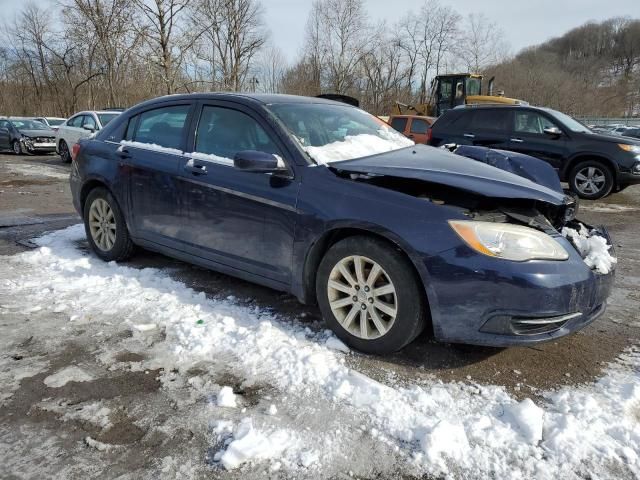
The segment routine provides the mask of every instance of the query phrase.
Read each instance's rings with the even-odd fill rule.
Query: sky
[[[513,53],[527,46],[538,44],[557,36],[590,20],[602,20],[616,16],[629,16],[640,19],[640,0],[616,0],[612,1],[592,0],[459,0],[452,2],[442,0],[442,4],[453,6],[462,16],[475,12],[481,12],[494,21],[502,28]],[[271,32],[273,43],[282,49],[289,61],[293,61],[301,49],[304,36],[305,23],[313,0],[261,0],[265,13],[265,20]],[[376,21],[385,20],[391,25],[411,10],[417,11],[422,4],[422,0],[364,0],[365,7],[371,19]],[[0,0],[0,9],[5,19],[12,18],[24,3],[24,0]],[[35,0],[40,5],[54,5],[53,0]]]

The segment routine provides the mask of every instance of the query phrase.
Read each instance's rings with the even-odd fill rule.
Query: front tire
[[[572,168],[569,177],[569,183],[571,190],[575,192],[580,198],[594,200],[604,197],[610,194],[614,186],[614,181],[613,174],[608,166],[597,160],[588,160],[579,163]]]
[[[12,143],[12,149],[15,155],[21,155],[23,152],[22,147],[19,141],[18,140],[14,140]]]
[[[67,143],[63,140],[61,140],[59,146],[60,157],[64,163],[71,163],[71,157],[69,149]]]
[[[427,313],[421,284],[411,264],[395,246],[379,239],[363,236],[353,236],[338,242],[329,249],[320,263],[316,278],[316,296],[323,316],[328,325],[340,339],[353,348],[367,353],[384,354],[399,350],[415,339],[424,329]]]
[[[106,188],[98,187],[90,191],[83,208],[83,216],[86,235],[90,246],[96,255],[106,261],[124,261],[132,255],[134,246],[130,238],[124,217],[113,195]]]

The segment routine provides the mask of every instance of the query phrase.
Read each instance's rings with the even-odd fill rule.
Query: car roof
[[[250,93],[220,92],[208,92],[204,93],[176,94],[163,96],[148,100],[135,106],[138,107],[151,105],[168,101],[178,101],[183,100],[187,101],[200,100],[243,100],[250,103],[256,103],[265,105],[282,104],[316,104],[339,105],[347,107],[356,108],[342,102],[322,98],[284,94]]]

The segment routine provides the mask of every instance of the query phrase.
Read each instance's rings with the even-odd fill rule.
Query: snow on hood
[[[420,477],[577,479],[582,478],[620,478],[620,472],[640,475],[640,435],[637,412],[640,401],[640,351],[631,349],[595,383],[562,388],[553,393],[540,392],[538,400],[516,401],[504,387],[469,383],[445,383],[436,379],[398,384],[384,379],[381,383],[357,371],[357,362],[346,363],[344,355],[326,346],[331,334],[318,328],[315,332],[294,319],[281,318],[251,303],[240,303],[234,298],[212,299],[171,278],[167,272],[151,268],[139,269],[101,261],[77,246],[86,236],[81,224],[38,239],[39,249],[10,257],[0,266],[0,289],[12,303],[1,308],[39,309],[49,315],[64,311],[73,323],[85,319],[96,331],[111,324],[124,326],[152,322],[166,333],[166,340],[147,346],[145,368],[185,371],[198,362],[274,388],[268,403],[278,403],[277,415],[264,415],[248,407],[243,420],[220,420],[220,412],[211,407],[209,421],[215,424],[212,445],[220,448],[215,458],[230,469],[252,462],[263,472],[276,465],[284,470],[283,477],[293,477],[297,468],[313,478],[337,478],[336,468],[345,468],[345,451],[354,466],[383,460],[386,467],[400,469],[394,474]],[[204,398],[216,392],[192,379],[188,382]],[[190,419],[175,419],[187,423]]]
[[[346,136],[343,141],[338,141],[321,146],[308,146],[304,147],[305,151],[315,160],[321,164],[325,164],[358,158],[396,150],[414,145],[413,141],[394,131],[389,128],[383,128],[378,131],[379,136],[368,134],[361,134],[353,136]]]

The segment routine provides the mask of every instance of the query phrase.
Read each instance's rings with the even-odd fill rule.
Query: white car
[[[111,111],[84,111],[75,114],[59,126],[56,135],[56,151],[61,157],[64,162],[71,162],[71,147],[81,139],[89,137],[97,131],[103,128],[112,120],[118,116],[121,112]]]
[[[53,130],[56,131],[60,125],[64,123],[66,120],[66,118],[56,117],[33,117],[33,119],[45,124]]]

